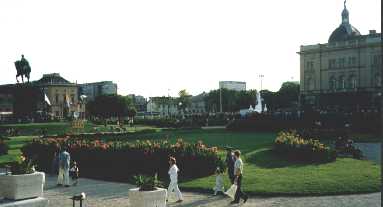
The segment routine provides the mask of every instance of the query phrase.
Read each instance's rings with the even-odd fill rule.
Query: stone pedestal
[[[40,197],[36,197],[38,198],[22,200],[17,201],[11,200],[1,200],[0,198],[0,207],[48,207],[49,202],[48,199]]]
[[[139,207],[166,207],[166,202],[167,190],[162,188],[157,188],[157,190],[151,191],[139,191],[139,188],[129,189],[128,195],[130,206]]]
[[[0,192],[0,196],[6,198],[6,199],[17,200],[39,197],[43,196],[43,188],[45,180],[45,174],[41,172],[36,172],[31,174],[15,175],[0,175],[0,185],[1,187]]]

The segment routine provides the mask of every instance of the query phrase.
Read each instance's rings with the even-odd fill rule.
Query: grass
[[[0,166],[2,166],[6,165],[6,164],[17,160],[17,159],[21,154],[21,150],[20,152],[21,147],[36,137],[34,136],[19,136],[17,137],[11,137],[5,142],[7,143],[9,147],[8,153],[9,154],[0,156]]]
[[[129,139],[161,139],[166,138],[174,143],[179,137],[189,142],[194,142],[201,140],[210,146],[217,146],[222,148],[228,145],[241,150],[243,154],[243,159],[245,164],[244,173],[243,187],[246,192],[250,194],[270,196],[279,195],[323,195],[346,194],[376,192],[380,191],[380,172],[381,166],[369,161],[346,158],[338,158],[335,162],[323,164],[306,164],[290,162],[278,157],[272,153],[271,149],[276,133],[231,132],[222,129],[200,130],[174,130],[156,129],[156,132],[144,133],[133,133],[126,138]],[[215,176],[208,177],[191,180],[181,180],[180,185],[182,189],[187,190],[207,192],[211,192],[215,184]],[[32,139],[32,136],[23,136],[19,137],[13,137],[8,142],[11,148],[10,155],[0,156],[0,164],[14,160],[16,156],[20,153],[19,148],[25,143]],[[225,174],[225,187],[229,188],[229,180]],[[138,131],[152,128],[142,126],[135,129]],[[224,156],[224,152],[220,152],[221,156]],[[103,139],[109,139],[107,136]]]
[[[12,124],[0,125],[0,129],[6,129],[13,128],[19,130],[19,135],[24,136],[36,135],[41,135],[41,129],[47,129],[47,135],[58,135],[68,133],[85,133],[96,132],[95,128],[99,132],[107,132],[111,131],[111,127],[117,127],[117,125],[109,125],[105,127],[104,125],[96,125],[89,122],[86,122],[83,129],[77,129],[73,130],[70,122],[52,122],[48,123],[36,123],[16,124]],[[126,124],[127,132],[133,132],[145,130],[154,129],[160,130],[160,129],[148,126],[144,126],[138,125],[133,127],[129,127],[128,128]]]

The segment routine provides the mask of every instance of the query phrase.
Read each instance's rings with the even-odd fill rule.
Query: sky
[[[265,1],[243,0],[238,1],[218,0],[106,0],[102,1],[98,0],[0,0],[0,84],[16,83],[14,63],[23,53],[32,67],[31,80],[37,80],[47,73],[58,73],[69,81],[80,83],[103,81],[112,81],[118,84],[118,93],[122,95],[133,94],[146,96],[177,96],[178,91],[185,89],[192,95],[217,89],[219,81],[246,81],[248,89],[260,89],[261,81],[258,75],[263,75],[262,88],[277,91],[284,81],[299,81],[299,45],[326,43],[332,31],[340,25],[343,0],[271,0]],[[347,7],[350,13],[350,23],[363,34],[367,34],[372,28],[381,33],[381,0],[347,0]]]

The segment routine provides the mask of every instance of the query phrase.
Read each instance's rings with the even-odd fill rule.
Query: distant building
[[[342,19],[340,26],[333,31],[329,38],[328,43],[301,46],[299,53],[300,57],[300,91],[301,95],[300,100],[301,105],[325,108],[337,108],[342,109],[357,110],[361,108],[377,108],[381,94],[382,80],[382,35],[371,29],[369,34],[363,35],[354,27],[349,23],[349,12],[345,5],[341,15]]]
[[[14,112],[14,108],[13,105],[14,99],[13,94],[10,87],[9,87],[4,86],[0,87],[0,120],[4,118],[6,118],[12,116]]]
[[[111,81],[104,81],[100,82],[88,83],[81,84],[79,85],[80,95],[85,95],[87,96],[87,100],[94,100],[95,98],[96,97],[102,95],[117,95],[117,84],[116,84]]]
[[[219,84],[219,88],[222,88],[230,90],[241,91],[245,91],[246,89],[246,82],[230,81],[220,81]]]
[[[127,95],[130,97],[131,97],[135,107],[138,113],[139,112],[146,112],[147,110],[147,102],[146,98],[143,97],[143,96],[132,94]]]
[[[176,97],[168,97],[162,96],[164,97],[150,97],[147,103],[147,113],[152,114],[157,114],[161,116],[174,116],[179,115],[179,113],[177,99]]]
[[[35,85],[42,89],[43,93],[47,95],[48,98],[51,105],[47,107],[48,112],[55,118],[73,117],[74,113],[78,112],[81,117],[85,110],[85,104],[81,103],[79,99],[79,85],[68,81],[62,77],[61,77],[59,73],[53,73],[51,74],[44,74],[40,80],[34,82]]]
[[[191,99],[191,104],[190,109],[187,109],[193,114],[201,114],[206,113],[207,109],[206,108],[206,104],[205,97],[208,95],[204,92],[196,96],[192,96]]]

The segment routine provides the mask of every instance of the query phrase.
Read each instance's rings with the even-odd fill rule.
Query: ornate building
[[[351,110],[358,110],[365,109],[377,110],[381,94],[382,74],[382,48],[381,33],[376,33],[376,30],[370,30],[369,34],[363,35],[354,27],[349,23],[349,13],[345,4],[341,15],[342,19],[340,26],[333,31],[329,38],[328,43],[301,46],[299,53],[300,57],[300,89],[301,95],[300,100],[301,106],[313,106],[317,108],[333,108]]]
[[[80,101],[79,96],[79,88],[78,84],[69,82],[57,73],[53,73],[51,74],[44,74],[42,78],[34,83],[36,85],[41,88],[43,92],[49,100],[50,104],[46,109],[51,116],[57,118],[73,117],[76,112],[80,114],[77,116],[83,117],[85,110],[85,104]]]

